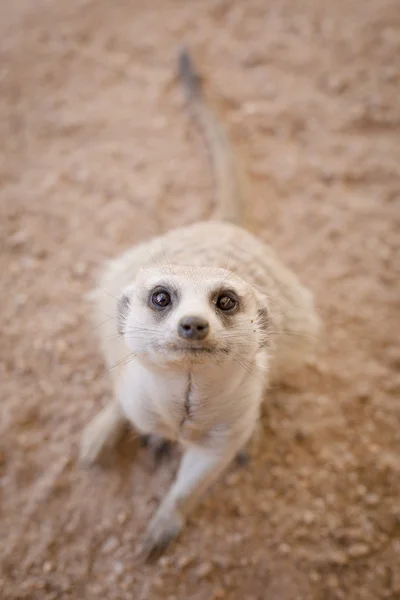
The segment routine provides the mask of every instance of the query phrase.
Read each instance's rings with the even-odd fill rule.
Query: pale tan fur
[[[320,325],[311,292],[303,286],[295,275],[280,262],[271,248],[240,226],[222,221],[206,221],[176,230],[132,248],[106,265],[98,289],[91,294],[95,305],[95,321],[102,324],[99,328],[102,350],[113,380],[115,397],[86,429],[82,443],[82,459],[90,463],[95,461],[103,451],[115,444],[127,419],[139,432],[156,434],[181,443],[185,451],[177,478],[149,526],[144,545],[146,555],[161,551],[180,531],[188,514],[205,491],[252,436],[258,421],[260,406],[269,383],[288,378],[312,358]],[[233,342],[226,357],[186,357],[168,352],[170,340],[174,340],[174,320],[159,324],[159,335],[168,350],[163,354],[147,350],[144,332],[136,339],[129,332],[154,327],[153,317],[139,304],[137,288],[145,287],[149,279],[158,277],[176,281],[186,302],[192,303],[197,314],[205,315],[212,325],[211,334],[219,344],[224,333],[213,320],[212,309],[207,302],[207,295],[215,282],[230,282],[239,289],[246,301],[236,340],[239,350],[236,354]],[[118,300],[122,293],[129,299],[123,336],[117,336]],[[260,307],[268,311],[266,344],[260,343],[262,335],[257,317]],[[213,147],[214,157],[227,146],[226,142]],[[218,164],[232,165],[222,157]],[[202,118],[207,119],[207,111],[203,109]],[[183,405],[190,400],[190,411]],[[176,317],[188,310],[185,306]],[[212,145],[212,136],[208,130],[207,134]],[[210,129],[214,121],[206,121]],[[229,186],[220,185],[226,192]]]

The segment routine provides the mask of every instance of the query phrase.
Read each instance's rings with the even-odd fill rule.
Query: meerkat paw
[[[140,554],[145,562],[153,561],[161,556],[172,541],[178,537],[184,526],[184,517],[177,511],[169,511],[163,510],[161,506],[160,508],[150,523],[147,530],[144,541],[140,550]]]
[[[125,425],[124,421],[119,413],[117,413],[113,407],[106,406],[89,424],[85,429],[82,437],[80,451],[80,458],[81,462],[88,465],[92,465],[101,459],[105,453],[113,449],[121,436]]]

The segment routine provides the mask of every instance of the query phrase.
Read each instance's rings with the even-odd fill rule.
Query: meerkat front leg
[[[122,411],[119,401],[116,398],[107,404],[94,418],[85,429],[82,438],[80,452],[80,458],[82,462],[90,465],[98,461],[104,453],[114,448],[121,437],[127,424],[127,420]]]
[[[215,451],[197,446],[191,446],[186,450],[182,459],[176,479],[150,523],[147,531],[142,549],[142,554],[145,560],[160,556],[169,543],[179,535],[185,523],[186,518],[202,495],[217,479],[220,474],[233,459],[242,445],[241,444],[224,452]]]

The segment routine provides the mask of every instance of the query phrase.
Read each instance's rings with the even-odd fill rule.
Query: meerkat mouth
[[[202,343],[194,341],[185,343],[185,342],[182,343],[179,341],[169,344],[169,349],[173,352],[195,356],[198,355],[207,355],[216,353],[218,351],[217,347],[213,344],[209,343]]]
[[[203,347],[197,346],[199,347],[185,346],[178,346],[173,349],[176,351],[191,354],[211,354],[215,352],[215,349],[210,347]]]
[[[191,356],[207,356],[214,355],[212,356],[225,355],[229,353],[229,351],[227,348],[208,345],[196,345],[192,344],[188,345],[174,344],[171,348],[171,350],[180,354]]]

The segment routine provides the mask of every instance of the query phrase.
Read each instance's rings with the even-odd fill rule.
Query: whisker
[[[167,271],[163,268],[163,265],[159,263],[157,258],[149,251],[151,250],[147,250],[148,253],[151,259],[156,266],[164,276],[166,276],[168,275]],[[162,252],[162,247],[161,250]]]
[[[265,334],[268,338],[268,335],[287,335],[307,337],[311,339],[318,339],[318,336],[310,333],[300,331],[290,330],[286,330],[268,329]],[[223,338],[233,340],[249,334],[249,329],[245,327],[237,327],[223,333]]]
[[[117,318],[116,316],[112,316],[107,313],[107,312],[100,307],[98,307],[99,310],[106,315],[109,319],[114,319],[112,318],[116,319]]]
[[[158,336],[157,332],[147,332],[139,330],[135,332],[136,331],[131,331],[127,330],[122,334],[118,332],[105,337],[104,339],[116,339],[125,335],[128,339],[151,340],[157,340]]]
[[[111,320],[116,319],[116,317],[109,317],[109,318],[97,324],[93,329],[93,331],[97,329],[102,325],[106,323]]]
[[[264,380],[255,372],[255,368],[257,370],[267,371],[263,369],[262,369],[253,363],[252,363],[243,357],[236,357],[235,360],[247,373],[255,378],[260,382]]]
[[[160,332],[156,329],[154,329],[146,327],[139,326],[129,325],[126,331],[132,331],[130,332],[137,331],[141,331],[146,332],[156,333]]]
[[[277,335],[288,335],[304,337],[316,340],[318,339],[318,336],[304,332],[296,331],[287,331],[281,330],[283,331],[275,330],[271,330],[267,332],[267,336],[268,334]]]
[[[231,256],[232,246],[232,244],[230,244],[228,255],[227,261],[225,269],[227,271],[229,270],[228,267]]]
[[[249,366],[258,370],[262,372],[266,372],[268,371],[268,367],[266,367],[260,366],[245,357],[241,356],[241,359]]]
[[[111,367],[107,369],[109,371],[120,366],[123,366],[127,364],[133,360],[137,355],[137,353],[135,352],[130,352],[129,354],[118,361]]]
[[[272,314],[271,313],[270,318],[275,318],[279,316],[285,315],[290,312],[297,309],[297,307],[293,307],[286,310],[282,311],[278,313]]]
[[[121,337],[122,337],[122,333],[121,335],[118,331],[117,333],[115,333],[105,337],[104,339],[108,340],[112,340],[117,339]]]
[[[113,298],[117,303],[119,299],[117,298],[112,294],[104,288],[103,287],[99,287],[99,289],[100,289],[105,293],[112,298]]]
[[[224,278],[225,281],[235,274],[236,274],[238,269],[243,265],[244,261],[243,259],[242,261],[237,264],[233,269],[229,270],[229,271],[228,275]]]
[[[173,274],[173,269],[172,265],[169,260],[166,254],[165,249],[161,246],[160,245],[162,253],[165,259],[167,265],[170,269]]]

